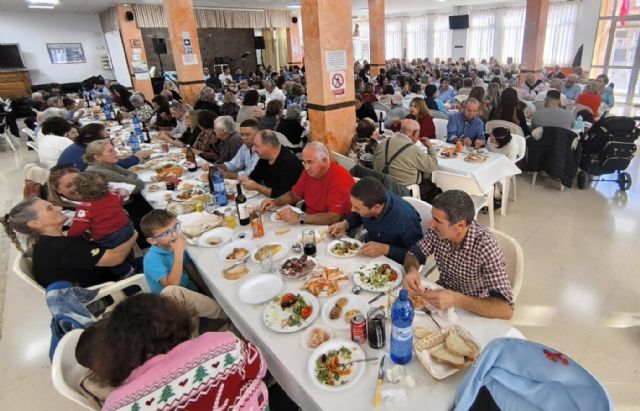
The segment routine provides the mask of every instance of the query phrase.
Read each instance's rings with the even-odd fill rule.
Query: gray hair
[[[225,133],[230,134],[236,131],[236,126],[234,121],[232,117],[230,116],[218,116],[214,121],[214,128],[222,129]]]
[[[567,77],[567,79],[573,81],[573,82],[577,81],[579,77],[577,76],[579,75],[573,74],[569,74]]]
[[[263,130],[258,132],[259,135],[263,144],[268,145],[272,147],[279,147],[280,145],[280,141],[278,140],[276,132],[275,132],[271,130]]]
[[[172,108],[177,111],[181,113],[186,113],[187,111],[187,107],[182,103],[176,100],[177,101],[172,101],[170,104],[170,108]]]
[[[97,140],[92,142],[87,145],[85,153],[83,157],[84,161],[90,164],[95,163],[95,156],[102,154],[106,145],[110,144],[110,140],[106,139]]]
[[[37,98],[43,99],[41,98],[43,98],[43,94],[39,92],[33,92],[31,96],[31,97],[34,101]]]
[[[465,221],[467,224],[471,224],[475,217],[475,207],[472,199],[466,192],[459,190],[448,190],[436,196],[431,206],[444,212],[450,224],[455,224],[461,221]]]
[[[28,222],[34,220],[38,220],[38,212],[32,207],[36,202],[42,200],[36,196],[25,199],[13,207],[8,214],[3,217],[1,221],[9,238],[15,246],[20,252],[25,253],[24,249],[20,243],[16,235],[16,232],[30,236],[34,236],[34,232],[32,228],[28,226]]]
[[[471,97],[466,100],[465,99],[464,105],[465,107],[469,105],[470,104],[476,104],[480,105],[480,103],[476,98],[472,97]]]
[[[134,93],[130,96],[129,101],[134,105],[143,105],[144,103],[144,97],[142,94],[138,93]]]
[[[61,99],[61,98],[57,96],[53,96],[49,98],[48,98],[46,102],[49,107],[51,107],[55,105],[62,100]]]
[[[328,148],[322,143],[320,142],[310,142],[305,145],[303,151],[308,151],[306,150],[311,149],[316,150],[316,157],[324,159],[324,158],[328,158],[330,157]]]
[[[204,100],[208,100],[211,96],[215,96],[215,91],[214,89],[209,87],[204,87],[201,93],[200,99]]]
[[[65,114],[65,110],[61,108],[55,107],[50,107],[45,110],[44,111],[39,113],[36,118],[37,122],[41,124],[42,123],[51,118],[58,117],[64,118]]]

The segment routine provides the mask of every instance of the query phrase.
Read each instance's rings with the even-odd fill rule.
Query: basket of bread
[[[478,345],[469,334],[469,333],[457,324],[439,331],[431,333],[424,337],[414,342],[414,349],[418,358],[431,376],[437,380],[442,380],[471,365],[475,362],[479,355],[480,350]]]

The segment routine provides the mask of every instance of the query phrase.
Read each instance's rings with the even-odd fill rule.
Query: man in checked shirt
[[[432,219],[429,229],[421,240],[412,247],[406,255],[404,263],[406,275],[402,284],[411,294],[421,296],[430,304],[442,310],[452,307],[459,307],[484,317],[506,319],[510,319],[513,314],[513,298],[503,253],[497,241],[488,229],[479,225],[474,221],[475,211],[473,201],[465,192],[458,190],[450,190],[439,195],[433,200]],[[419,266],[433,253],[440,275],[438,282],[445,289],[427,290],[422,287]]]

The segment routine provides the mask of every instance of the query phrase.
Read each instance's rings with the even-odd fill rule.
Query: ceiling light
[[[54,6],[52,5],[28,5],[28,8],[33,9],[54,9]]]
[[[291,9],[301,9],[301,5],[297,4],[291,4],[286,6],[288,7],[286,8]]]
[[[57,5],[59,4],[59,0],[27,0],[28,3],[32,5]]]

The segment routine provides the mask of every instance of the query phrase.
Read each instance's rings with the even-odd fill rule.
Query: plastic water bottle
[[[212,193],[214,196],[217,206],[225,206],[228,204],[228,200],[224,182],[224,178],[222,173],[218,167],[211,165],[209,173],[209,185],[213,188]]]
[[[106,100],[103,106],[104,116],[105,114],[105,119],[108,121],[113,119],[112,114],[112,109],[109,100]]]
[[[138,137],[133,133],[135,132],[131,132],[130,135],[129,141],[132,152],[135,153],[140,150],[140,141]]]
[[[407,290],[401,289],[399,297],[394,303],[391,310],[392,324],[390,347],[390,355],[393,362],[401,365],[406,364],[412,359],[413,339],[413,331],[412,326],[414,315],[414,310],[412,302],[409,298]]]
[[[584,127],[584,121],[582,116],[580,115],[579,115],[576,120],[575,126],[576,124],[576,129],[582,131]]]
[[[142,133],[143,135],[142,127],[142,123],[138,117],[134,115],[133,120],[132,118],[132,123],[134,130],[135,136],[137,137],[138,141],[138,142],[142,140]]]

